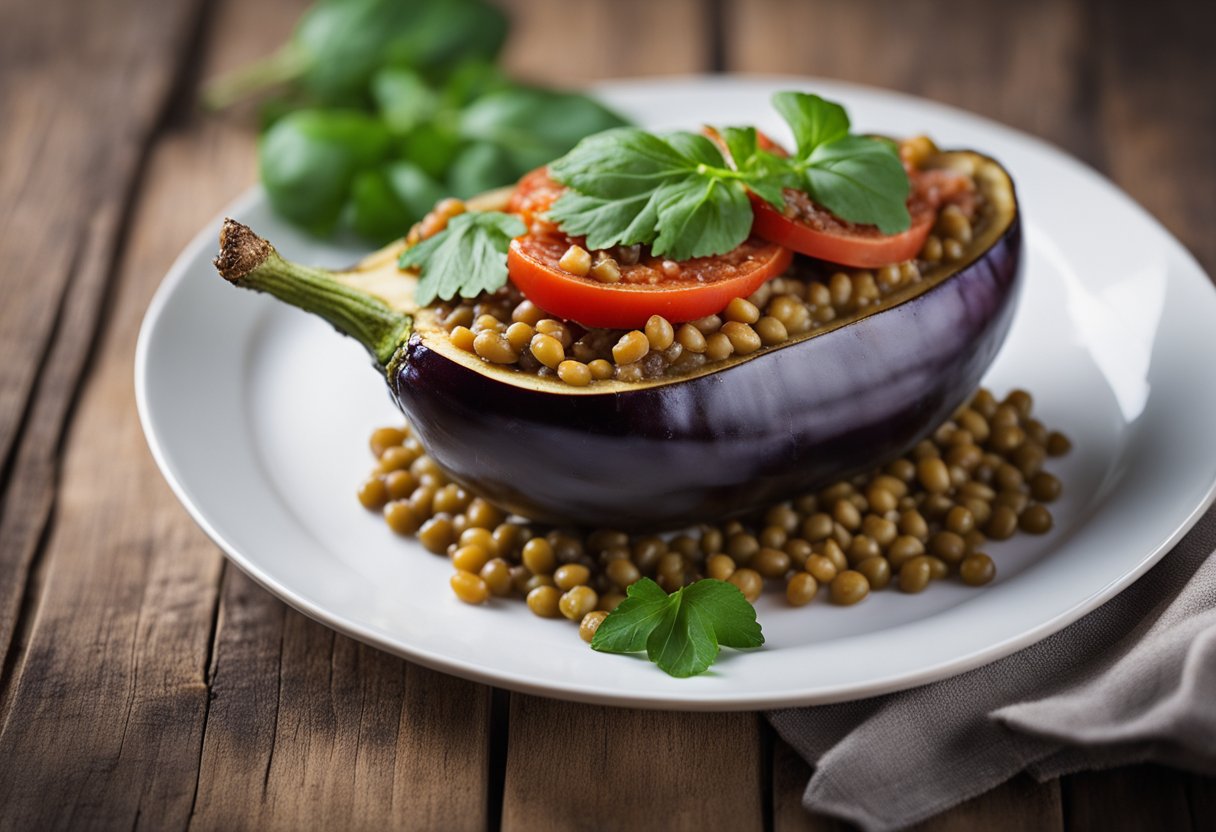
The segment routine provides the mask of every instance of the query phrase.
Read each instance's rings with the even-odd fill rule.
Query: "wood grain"
[[[511,696],[508,754],[503,805],[503,830],[529,831],[578,829],[627,830],[661,827],[670,830],[762,830],[765,801],[757,715],[744,713],[692,714],[605,708],[517,694]]]
[[[205,120],[188,105],[197,79],[265,54],[283,39],[307,0],[0,1],[0,324],[0,828],[496,828],[518,829],[621,828],[840,829],[847,825],[801,810],[808,767],[752,714],[673,714],[599,708],[519,695],[492,697],[489,689],[426,671],[341,637],[284,607],[223,560],[175,502],[150,461],[135,418],[131,374],[135,334],[154,287],[183,244],[254,177],[252,112]],[[1216,6],[1166,0],[1148,6],[1076,0],[991,4],[947,0],[897,5],[871,0],[676,0],[509,0],[517,26],[505,58],[512,72],[552,83],[579,84],[604,77],[704,71],[719,59],[735,70],[819,74],[904,90],[968,108],[1041,135],[1103,169],[1166,223],[1212,271],[1216,266],[1216,163],[1209,138],[1216,133],[1216,67],[1208,47]],[[1021,778],[925,823],[922,829],[1216,828],[1216,780],[1144,766],[1075,776],[1042,786]]]
[[[211,612],[218,561],[212,552],[202,565],[178,534],[166,534],[141,510],[146,494],[158,489],[134,418],[130,390],[132,333],[106,362],[93,356],[137,173],[165,106],[199,11],[195,2],[122,2],[82,5],[53,1],[21,5],[22,26],[11,25],[18,3],[0,7],[0,108],[0,211],[0,246],[6,258],[0,314],[0,454],[21,440],[8,467],[0,534],[0,652],[4,658],[0,694],[0,825],[8,828],[54,828],[90,824],[134,826],[181,823],[189,809],[193,766],[206,692],[201,673]],[[75,420],[65,444],[75,450],[61,457],[65,425],[84,386],[88,421]],[[180,553],[178,558],[156,558],[159,547]],[[53,508],[59,522],[47,529]]]
[[[1216,235],[1211,232],[1216,212],[1216,61],[1212,54],[1211,33],[1216,31],[1216,4],[1163,0],[1149,4],[1122,3],[1117,11],[1095,5],[1091,28],[1098,78],[1098,136],[1102,144],[1106,172],[1182,240],[1201,261],[1209,275],[1216,275]]]
[[[190,827],[205,830],[333,828],[369,830],[391,828],[454,830],[486,828],[489,698],[484,687],[425,670],[344,637],[287,609],[233,568],[226,575],[195,812]]]
[[[504,64],[514,75],[549,85],[574,86],[607,78],[660,75],[707,71],[711,68],[711,33],[713,26],[702,0],[545,0],[506,0],[500,4],[512,14],[513,30],[504,55]]]
[[[1094,140],[1092,81],[1086,46],[1089,33],[1081,0],[1031,0],[1014,4],[978,3],[968,0],[930,0],[914,3],[887,3],[882,0],[750,0],[726,5],[726,67],[732,71],[807,74],[898,90],[959,106],[1035,133],[1093,162]]]
[[[14,664],[8,655],[33,558],[49,518],[64,422],[77,394],[116,261],[119,237],[138,167],[166,101],[197,10],[195,0],[123,0],[110,4],[76,4],[63,0],[31,4],[8,0],[0,4],[0,205],[0,249],[6,261],[0,275],[0,443],[0,488],[4,488],[4,509],[0,527],[0,633],[0,668]],[[16,441],[24,425],[25,439],[18,449]]]
[[[1095,772],[1085,772],[1064,778],[1063,789],[1065,819],[1069,829],[1078,829],[1110,831],[1160,829],[1181,832],[1203,829],[1192,825],[1185,778],[1167,769],[1145,765]]]

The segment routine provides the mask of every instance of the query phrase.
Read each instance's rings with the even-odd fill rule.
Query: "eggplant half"
[[[454,346],[430,309],[412,304],[415,277],[396,268],[401,243],[380,251],[344,273],[292,265],[244,225],[225,221],[216,268],[233,284],[264,291],[319,315],[366,345],[385,375],[391,394],[431,456],[468,489],[513,512],[546,523],[658,530],[721,520],[877,466],[899,456],[951,415],[974,391],[1007,336],[1021,284],[1023,244],[1017,200],[1010,177],[997,162],[968,150],[939,153],[932,164],[969,173],[983,198],[983,219],[962,261],[936,267],[876,305],[778,345],[712,364],[688,375],[637,382],[599,381],[582,388],[483,360]],[[499,191],[469,203],[471,209],[501,208],[506,196]]]

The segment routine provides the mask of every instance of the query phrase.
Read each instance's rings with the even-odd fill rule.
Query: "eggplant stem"
[[[387,368],[411,332],[412,317],[394,310],[377,297],[338,282],[329,270],[297,264],[282,258],[270,243],[239,222],[226,217],[220,233],[220,250],[213,263],[222,277],[235,286],[269,294],[279,300],[323,318],[340,332],[355,339],[370,352],[381,368]]]

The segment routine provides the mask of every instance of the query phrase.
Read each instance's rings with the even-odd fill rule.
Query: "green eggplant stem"
[[[232,219],[225,219],[220,234],[220,251],[213,262],[220,275],[233,285],[269,294],[279,300],[323,318],[340,332],[357,340],[373,355],[380,367],[388,368],[393,358],[410,333],[412,317],[396,311],[374,296],[342,284],[327,270],[293,263],[282,258],[271,244],[244,225]]]
[[[221,111],[255,95],[298,79],[308,69],[308,60],[303,50],[289,43],[267,56],[253,63],[213,79],[205,85],[201,95],[201,102],[204,108],[210,111]]]

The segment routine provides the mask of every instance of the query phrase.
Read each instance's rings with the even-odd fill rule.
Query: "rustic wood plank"
[[[978,828],[991,831],[1032,829],[1046,831],[1064,829],[1058,780],[1041,784],[1026,775],[1021,775],[990,791],[913,827],[917,832],[967,832]],[[808,813],[801,804],[801,796],[813,771],[786,742],[778,738],[773,749],[773,778],[774,832],[827,832],[852,828],[847,822]]]
[[[224,830],[238,828],[292,829],[309,828],[377,829],[394,828],[458,830],[485,829],[489,689],[428,671],[346,638],[288,609],[230,566],[226,573],[197,799],[191,828]]]
[[[197,0],[161,3],[137,0],[81,5],[59,0],[33,4],[7,0],[0,4],[0,215],[0,248],[6,264],[0,275],[0,355],[0,471],[7,473],[4,515],[0,523],[0,570],[7,578],[0,586],[0,668],[13,664],[9,652],[30,566],[51,509],[58,445],[95,332],[116,258],[116,246],[138,164],[162,111],[197,12]],[[29,426],[20,449],[15,443],[23,421]]]
[[[485,829],[490,689],[424,670],[338,635],[282,605],[231,566],[225,574],[211,673],[211,699],[205,726],[191,826],[200,829],[266,828],[425,829]],[[176,196],[202,186],[195,171],[223,169],[248,182],[254,178],[252,129],[240,119],[200,124],[165,143],[165,179],[172,183]],[[254,58],[274,45],[304,4],[297,0],[254,6],[234,1],[221,3],[213,16],[216,51],[202,75]],[[278,35],[249,37],[250,30]]]
[[[1163,0],[1151,4],[1121,3],[1117,8],[1093,7],[1092,34],[1097,64],[1100,135],[1106,147],[1107,173],[1158,218],[1191,249],[1211,275],[1216,276],[1216,235],[1211,234],[1211,224],[1216,215],[1216,153],[1212,153],[1216,128],[1216,61],[1212,57],[1211,33],[1216,30],[1216,4]]]
[[[509,72],[540,83],[573,86],[609,78],[646,75],[684,74],[712,69],[712,22],[701,0],[613,0],[503,0],[500,4],[512,15],[513,29],[503,57]]]
[[[853,828],[848,822],[826,816],[811,814],[802,806],[802,797],[813,770],[789,744],[778,736],[773,742],[772,782],[773,832],[840,832]]]
[[[1193,828],[1187,797],[1185,774],[1158,766],[1142,765],[1105,771],[1078,773],[1061,779],[1066,827],[1071,830],[1100,830],[1112,832],[1123,830],[1167,829],[1173,832],[1187,832]]]
[[[1186,777],[1187,794],[1193,828],[1197,830],[1207,830],[1216,829],[1216,777],[1193,774]]]
[[[760,752],[759,715],[747,713],[683,713],[614,709],[513,694],[511,698],[507,768],[503,801],[503,830],[623,829],[653,828],[698,830],[708,828],[755,830],[763,828],[765,793]]]
[[[168,104],[172,84],[202,12],[195,3],[123,3],[64,8],[59,3],[26,4],[21,26],[43,27],[59,40],[43,54],[58,83],[79,86],[44,95],[92,124],[54,124],[70,134],[70,145],[89,151],[83,163],[65,149],[41,163],[67,177],[34,199],[59,200],[65,208],[54,245],[71,249],[73,260],[67,299],[6,498],[3,538],[4,573],[19,576],[14,552],[31,558],[46,515],[31,511],[34,495],[42,512],[55,505],[55,522],[45,541],[36,584],[26,594],[27,617],[5,681],[3,726],[0,730],[0,826],[13,828],[185,826],[193,801],[207,695],[205,674],[222,560],[173,499],[152,463],[135,416],[131,368],[139,321],[155,286],[183,243],[250,175],[248,166],[230,168],[236,178],[198,171],[185,191],[153,161],[114,288],[106,297],[119,235],[134,187],[147,142]],[[80,400],[63,444],[62,485],[54,492],[60,429],[75,396]],[[84,66],[55,69],[59,56],[88,56]],[[56,275],[27,274],[22,279],[54,287]],[[16,305],[33,313],[40,300],[28,293]],[[104,310],[110,323],[94,344],[93,332]],[[75,392],[86,360],[91,360],[82,395]],[[74,210],[93,214],[81,232]],[[12,624],[7,605],[0,615],[6,628]]]
[[[0,538],[0,655],[4,657],[0,712],[0,825],[15,828],[52,828],[104,821],[159,826],[188,812],[192,778],[188,736],[197,729],[205,696],[198,659],[205,655],[212,594],[191,580],[190,554],[152,564],[153,544],[186,550],[176,535],[161,535],[139,511],[153,479],[130,460],[146,460],[146,448],[131,415],[130,367],[135,332],[122,333],[126,351],[112,350],[108,362],[91,356],[115,268],[119,239],[142,156],[164,109],[199,11],[197,3],[125,0],[101,6],[51,2],[0,6],[0,207],[0,248],[5,254],[0,340],[6,359],[0,373],[0,455],[10,454],[22,412],[27,424],[9,468]],[[89,363],[88,380],[114,379],[81,406],[89,421],[67,439],[73,451],[62,464],[63,487],[56,493],[64,428]],[[32,585],[28,575],[44,540],[46,554]],[[46,529],[53,505],[64,519],[47,538]],[[150,713],[176,731],[151,730]],[[163,654],[161,667],[149,670],[144,657]],[[114,770],[126,774],[125,788],[114,788]]]
[[[726,66],[733,71],[789,73],[835,78],[913,93],[959,106],[1040,135],[1096,163],[1091,69],[1087,47],[1089,35],[1081,0],[1034,0],[1013,4],[976,3],[965,0],[938,0],[896,4],[875,0],[757,0],[726,5]]]
[[[1028,775],[1020,775],[989,791],[914,827],[919,832],[966,832],[977,829],[996,832],[1032,829],[1042,832],[1064,829],[1064,821],[1058,780],[1040,784]]]

